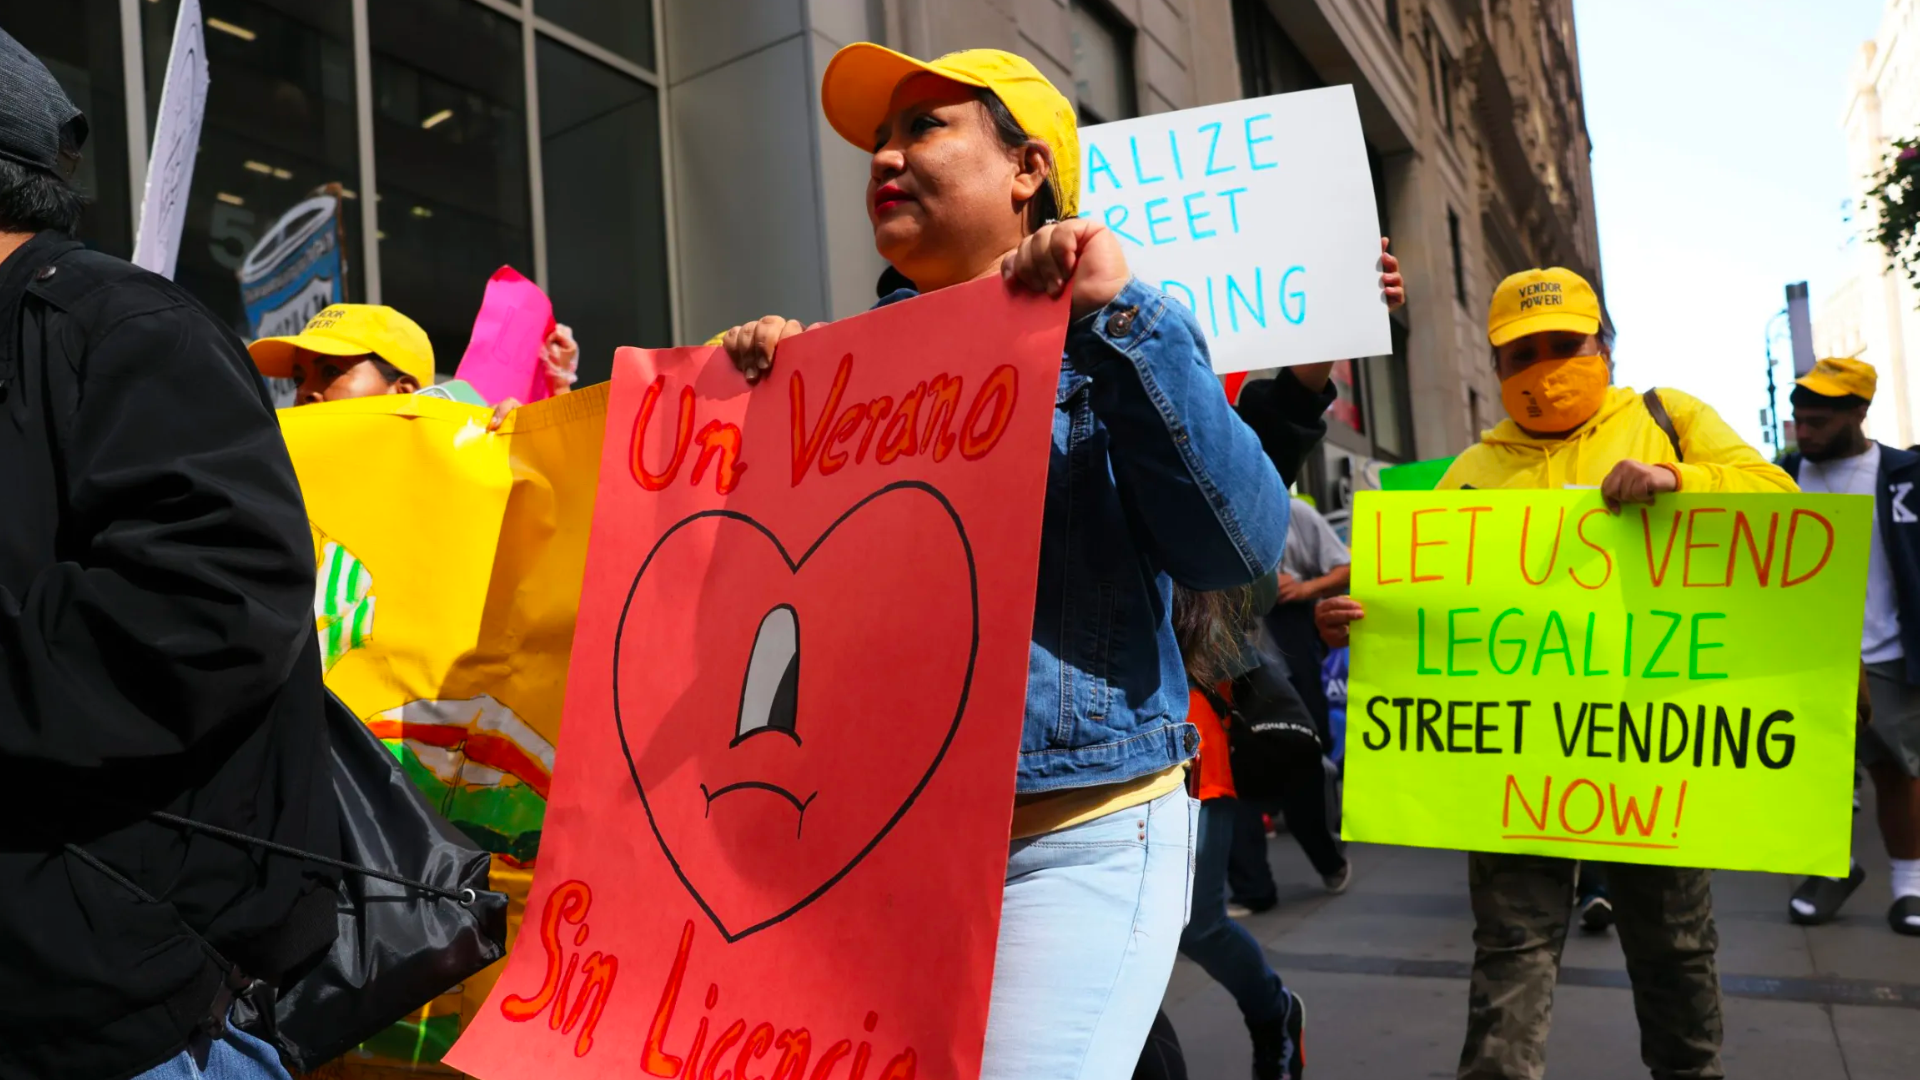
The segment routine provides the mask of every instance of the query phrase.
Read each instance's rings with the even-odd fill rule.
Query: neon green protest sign
[[[1840,875],[1848,867],[1856,698],[1872,498],[1840,495],[1674,495],[1611,515],[1594,491],[1359,492],[1353,516],[1353,592],[1368,614],[1353,626],[1343,836],[1362,841],[1683,866]]]

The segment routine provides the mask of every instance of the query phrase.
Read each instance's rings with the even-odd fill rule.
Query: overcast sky
[[[1642,389],[1656,385],[1680,388],[1709,401],[1738,432],[1758,444],[1765,393],[1765,328],[1783,305],[1785,283],[1807,279],[1815,305],[1842,280],[1849,182],[1841,120],[1851,63],[1878,27],[1883,0],[1575,0],[1576,25],[1586,100],[1606,300],[1618,330],[1616,382]],[[1783,412],[1791,378],[1790,357],[1784,357],[1776,376]]]

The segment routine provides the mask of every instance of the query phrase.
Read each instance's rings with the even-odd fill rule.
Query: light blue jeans
[[[1061,831],[1011,842],[981,1080],[1113,1080],[1131,1076],[1167,986],[1191,900],[1199,804],[1180,789],[1153,801]]]
[[[188,1048],[169,1060],[136,1076],[131,1080],[291,1080],[275,1050],[266,1043],[230,1025],[224,1038],[213,1042],[200,1035],[195,1035]]]

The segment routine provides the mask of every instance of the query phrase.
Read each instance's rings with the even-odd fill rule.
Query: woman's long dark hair
[[[1194,682],[1209,686],[1230,677],[1232,666],[1241,656],[1252,626],[1251,586],[1245,586],[1221,591],[1199,592],[1187,589],[1175,583],[1171,622],[1187,673]]]

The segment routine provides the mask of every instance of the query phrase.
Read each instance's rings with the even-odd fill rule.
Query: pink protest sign
[[[454,377],[467,382],[490,404],[514,397],[525,404],[551,396],[541,366],[542,345],[556,325],[551,302],[539,286],[506,265],[490,276],[470,340]]]

